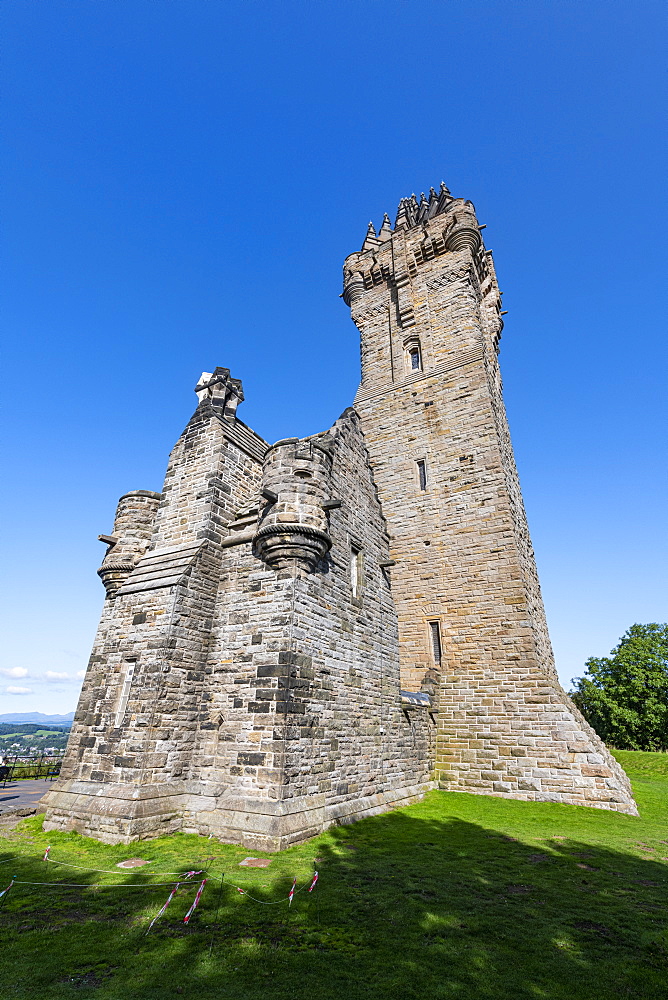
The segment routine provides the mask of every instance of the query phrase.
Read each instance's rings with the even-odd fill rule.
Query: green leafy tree
[[[604,741],[619,749],[646,750],[655,751],[668,749],[668,624],[632,624],[608,657],[587,659],[585,676],[575,679],[575,689],[571,694],[572,699],[593,728]]]

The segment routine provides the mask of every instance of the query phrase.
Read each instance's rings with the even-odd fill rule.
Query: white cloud
[[[19,679],[20,678],[28,677],[28,669],[21,667],[13,667],[11,668],[0,668],[0,675],[7,677]]]
[[[68,673],[64,672],[51,671],[47,670],[45,674],[47,681],[67,681],[72,679]]]
[[[77,671],[76,677],[79,679],[83,679],[85,677],[86,671],[87,670],[79,670],[81,671]]]
[[[7,686],[6,690],[8,694],[24,695],[29,694],[33,694],[32,689],[24,687],[16,686]]]

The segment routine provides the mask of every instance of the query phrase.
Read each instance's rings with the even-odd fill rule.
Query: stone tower
[[[471,202],[452,198],[444,186],[427,198],[402,200],[394,229],[387,215],[377,235],[371,225],[362,249],[344,262],[344,297],[362,334],[362,382],[355,402],[327,432],[269,445],[237,417],[243,387],[224,367],[203,375],[196,387],[198,407],[172,452],[162,492],[132,491],[121,498],[101,569],[106,599],[60,778],[43,800],[46,829],[71,829],[115,843],[177,830],[209,834],[269,851],[304,839],[333,823],[345,822],[415,800],[432,787],[636,811],[627,777],[560,688],[554,668],[540,592],[503,407],[497,352],[502,323],[498,286]]]
[[[561,688],[556,673],[530,538],[504,409],[498,353],[503,324],[501,298],[490,251],[485,250],[473,203],[452,197],[443,183],[439,191],[401,201],[393,230],[387,214],[377,235],[371,223],[361,251],[350,255],[344,263],[344,298],[361,335],[362,381],[355,401],[391,540],[392,590],[398,618],[402,686],[432,695],[439,720],[434,777],[443,788],[628,809],[630,794],[626,776]]]

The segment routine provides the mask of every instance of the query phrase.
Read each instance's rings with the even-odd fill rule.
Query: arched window
[[[404,342],[405,360],[405,364],[408,374],[413,374],[422,370],[423,366],[422,352],[419,338],[415,335],[410,335]]]

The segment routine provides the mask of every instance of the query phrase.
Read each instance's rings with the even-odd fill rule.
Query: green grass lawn
[[[4,999],[156,1000],[171,997],[328,1000],[468,998],[598,1000],[625,998],[666,999],[668,991],[668,754],[616,753],[632,779],[641,814],[640,819],[594,809],[436,792],[417,805],[329,832],[273,857],[267,869],[239,868],[238,862],[255,852],[194,836],[178,835],[124,847],[108,847],[74,834],[43,834],[39,817],[26,820],[0,840],[1,889],[15,873],[18,880],[85,883],[83,888],[16,885],[0,902],[0,993]],[[181,891],[147,937],[146,928],[168,896],[170,886],[134,887],[170,880],[153,874],[205,867],[210,878],[190,925],[181,921],[195,893]],[[48,843],[54,859],[107,870],[125,858],[143,856],[152,866],[111,875],[60,867],[40,860]],[[294,876],[303,887],[316,868],[321,876],[314,893],[300,891],[288,909],[287,895]],[[231,883],[245,888],[260,900],[282,902],[268,907],[239,894]],[[95,888],[99,881],[124,888]]]

